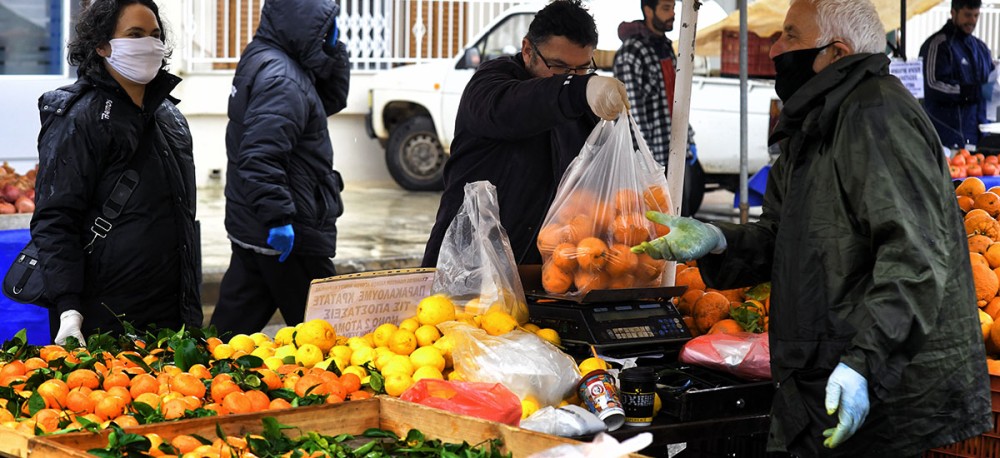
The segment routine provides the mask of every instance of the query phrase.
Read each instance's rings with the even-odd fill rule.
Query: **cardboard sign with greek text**
[[[435,272],[431,267],[357,273],[312,280],[310,287],[305,315],[305,321],[318,318],[330,321],[339,336],[351,337],[364,335],[384,323],[398,324],[404,319],[415,315],[419,301],[430,295]]]

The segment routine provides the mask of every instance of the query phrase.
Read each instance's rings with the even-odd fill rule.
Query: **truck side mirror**
[[[460,69],[476,69],[481,62],[481,57],[479,51],[477,47],[471,47],[466,49],[462,60],[459,66]]]

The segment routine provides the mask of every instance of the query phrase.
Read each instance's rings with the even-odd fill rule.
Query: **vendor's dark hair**
[[[75,28],[76,37],[68,46],[68,62],[74,66],[78,66],[78,76],[91,75],[99,73],[103,67],[103,58],[97,54],[97,48],[111,40],[113,36],[122,12],[129,5],[138,4],[148,7],[154,14],[161,31],[160,39],[166,44],[167,34],[157,7],[153,0],[93,0],[89,1],[83,0],[85,8],[81,13]],[[168,48],[162,67],[166,66],[166,60],[171,55]]]
[[[574,43],[583,46],[596,46],[598,41],[598,35],[595,22],[590,13],[582,7],[580,0],[556,0],[537,12],[529,27],[527,39],[536,45],[544,44],[551,36],[563,36]]]
[[[648,7],[655,12],[661,0],[641,0],[640,5],[642,9],[643,16],[645,17],[645,12],[644,7]]]
[[[963,8],[973,9],[977,9],[981,8],[982,2],[981,0],[951,0],[951,9],[955,10],[959,10]]]

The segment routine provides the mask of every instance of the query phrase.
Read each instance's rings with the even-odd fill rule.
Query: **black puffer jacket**
[[[247,46],[237,68],[229,101],[226,143],[228,157],[226,195],[227,200],[225,224],[229,236],[239,242],[266,249],[269,228],[292,224],[295,232],[293,253],[318,256],[335,256],[336,218],[344,212],[340,194],[344,186],[339,174],[333,170],[333,152],[326,119],[346,107],[350,70],[345,45],[339,41],[334,48],[324,42],[339,10],[336,3],[325,0],[284,0],[265,2],[260,25],[252,42]]]
[[[36,208],[31,223],[31,234],[45,263],[44,277],[49,299],[55,303],[58,312],[76,308],[84,315],[83,332],[120,330],[120,325],[111,311],[138,326],[149,324],[202,326],[202,314],[199,290],[200,249],[195,218],[196,194],[191,136],[188,124],[169,94],[181,79],[164,71],[147,85],[144,106],[157,107],[153,113],[141,110],[103,69],[99,75],[80,78],[76,84],[45,93],[39,100],[42,126],[38,144],[40,163],[36,184]],[[83,247],[95,237],[89,229],[134,154],[149,155],[141,161],[140,181],[106,238],[95,241],[93,252],[87,255]],[[137,149],[143,129],[150,129],[150,140]]]

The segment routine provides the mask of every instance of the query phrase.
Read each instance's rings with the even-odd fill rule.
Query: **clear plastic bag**
[[[437,325],[444,335],[451,336],[454,342],[452,353],[454,369],[468,381],[501,383],[522,399],[530,395],[535,397],[541,406],[556,405],[575,391],[581,375],[574,359],[550,343],[529,332],[515,330],[500,336],[491,336],[481,329],[460,322],[452,321]]]
[[[432,292],[446,294],[462,311],[472,314],[482,314],[491,308],[497,308],[508,313],[516,319],[519,324],[525,324],[529,317],[523,289],[506,232],[501,225],[495,187],[485,180],[466,184],[463,204],[445,233],[438,258]]]
[[[515,426],[519,425],[522,410],[520,401],[516,395],[500,383],[461,382],[430,379],[421,379],[400,395],[400,399],[463,415],[467,415]]]
[[[631,117],[622,115],[617,122],[602,122],[592,132],[580,154],[568,167],[539,233],[537,245],[543,259],[542,285],[547,293],[572,297],[582,296],[592,290],[660,286],[672,281],[673,264],[645,255],[630,252],[631,246],[665,235],[670,229],[650,222],[644,215],[649,209],[671,214],[671,208],[664,168],[654,160]],[[632,132],[635,131],[637,150],[633,150]]]
[[[726,372],[748,380],[771,380],[770,359],[768,333],[736,333],[732,334],[722,333],[709,334],[696,337],[687,342],[682,348],[678,359],[683,362]]]

